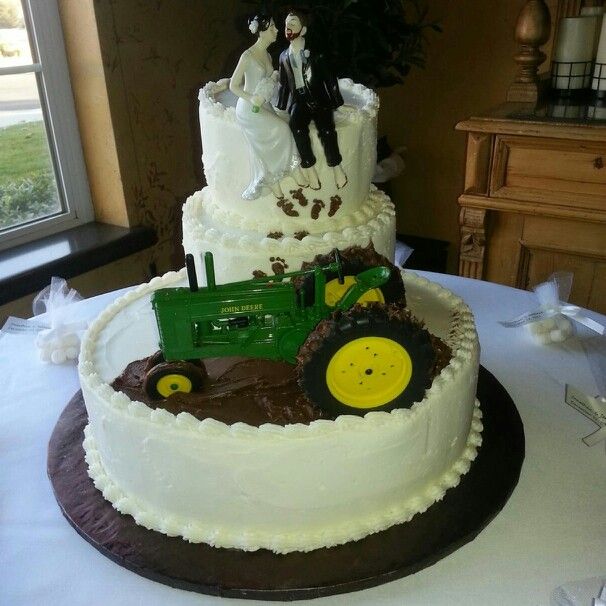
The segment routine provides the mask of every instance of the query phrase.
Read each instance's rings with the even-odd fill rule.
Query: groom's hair
[[[298,17],[302,27],[308,26],[309,20],[308,14],[300,9],[292,8],[288,10],[287,15],[293,15]]]

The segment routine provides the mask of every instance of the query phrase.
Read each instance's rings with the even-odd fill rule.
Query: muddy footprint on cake
[[[334,216],[341,206],[342,204],[342,200],[340,196],[338,195],[334,195],[336,196],[331,196],[330,201],[330,207],[328,212],[328,216],[330,217]]]
[[[319,217],[321,210],[326,206],[324,202],[322,200],[318,199],[314,199],[313,201],[313,205],[311,211],[311,218],[316,221]]]
[[[271,267],[273,272],[277,275],[284,274],[286,269],[289,267],[284,258],[276,257],[270,257],[270,263],[272,263]]]
[[[276,203],[278,207],[282,209],[285,214],[292,217],[298,217],[299,215],[298,211],[295,210],[293,203],[285,198],[280,198]]]
[[[308,200],[304,194],[302,188],[298,188],[300,189],[296,189],[290,190],[290,193],[293,199],[294,199],[303,207],[307,206],[308,202]]]

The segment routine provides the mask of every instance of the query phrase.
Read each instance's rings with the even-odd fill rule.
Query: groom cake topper
[[[339,148],[333,113],[343,102],[336,77],[331,72],[322,56],[311,52],[306,48],[307,18],[301,11],[291,10],[285,19],[285,34],[290,46],[281,53],[279,61],[279,86],[277,108],[281,110],[288,109],[290,116],[289,124],[301,158],[301,165],[312,189],[319,189],[321,185],[315,168],[316,159],[312,149],[309,128],[311,121],[315,123],[324,151],[328,166],[332,167],[337,188],[343,188],[347,183],[347,177],[341,165],[342,160]]]

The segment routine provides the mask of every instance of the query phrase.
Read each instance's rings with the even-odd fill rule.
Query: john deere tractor
[[[388,304],[403,301],[403,286],[395,293],[387,288],[396,273],[401,282],[398,269],[384,265],[364,269],[355,275],[344,273],[344,264],[336,249],[331,261],[298,271],[221,285],[216,285],[212,253],[207,252],[204,258],[207,286],[199,288],[192,255],[186,257],[189,287],[157,289],[152,298],[160,336],[161,358],[147,373],[144,387],[151,397],[164,398],[178,391],[187,392],[202,389],[206,376],[202,359],[231,356],[244,356],[286,361],[298,366],[299,383],[311,401],[332,414],[364,414],[371,410],[390,410],[397,407],[407,407],[422,398],[430,380],[429,373],[435,357],[428,332],[398,306]]]

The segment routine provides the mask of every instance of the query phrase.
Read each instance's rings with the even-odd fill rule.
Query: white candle
[[[606,20],[603,20],[597,53],[592,82],[592,89],[601,91],[606,90]]]
[[[554,62],[567,64],[574,63],[574,65],[556,65],[552,86],[557,89],[582,89],[589,86],[591,74],[590,67],[593,59],[594,41],[594,32],[596,25],[596,16],[591,17],[574,17],[564,18],[560,20],[554,55]]]
[[[592,17],[596,17],[594,32],[594,47],[593,58],[595,58],[598,47],[602,25],[604,12],[604,7],[600,6],[593,6],[591,7],[583,7],[581,10],[581,16]]]

